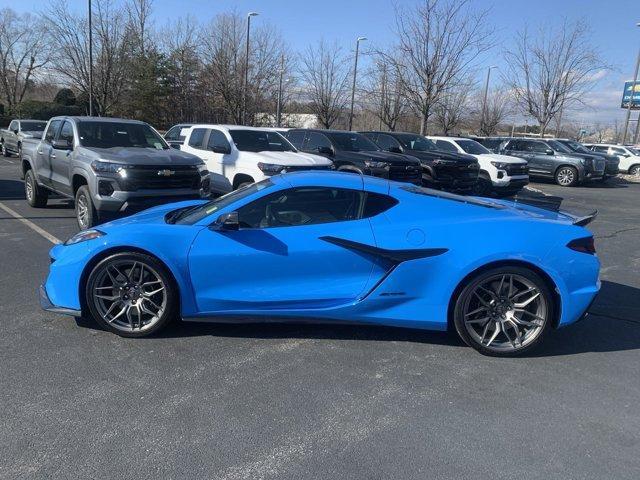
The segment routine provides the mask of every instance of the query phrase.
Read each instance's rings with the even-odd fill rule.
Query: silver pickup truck
[[[49,120],[41,141],[25,141],[22,150],[21,161],[27,201],[32,207],[45,207],[51,192],[74,199],[77,220],[80,230],[86,229],[121,212],[143,209],[154,205],[187,199],[208,198],[210,182],[209,174],[203,161],[194,155],[171,148],[153,128],[144,122],[100,117],[55,117]]]
[[[13,119],[10,123],[7,129],[0,129],[0,143],[3,156],[8,157],[15,153],[21,158],[21,151],[23,143],[27,139],[40,139],[47,124],[47,121],[24,119]]]

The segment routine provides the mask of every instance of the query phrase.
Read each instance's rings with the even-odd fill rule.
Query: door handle
[[[43,151],[42,150],[38,150],[37,153],[41,155],[42,153],[43,155]]]
[[[54,159],[56,158],[56,154],[55,153],[51,153],[50,156],[50,157]]]

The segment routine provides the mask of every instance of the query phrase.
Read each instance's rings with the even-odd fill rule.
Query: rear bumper
[[[60,307],[53,304],[49,298],[46,289],[44,285],[40,285],[39,290],[39,298],[40,304],[42,309],[48,311],[55,313],[74,316],[78,317],[81,316],[81,310],[77,310],[64,307]]]

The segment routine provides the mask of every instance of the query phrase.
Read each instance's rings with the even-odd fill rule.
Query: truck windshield
[[[553,140],[547,140],[547,144],[554,150],[563,153],[573,153],[573,151],[568,147],[560,142]]]
[[[229,132],[238,150],[252,152],[275,151],[279,152],[288,151],[296,152],[296,149],[282,135],[276,132],[270,131],[249,130],[231,129]]]
[[[332,132],[324,134],[329,137],[338,150],[358,152],[359,151],[376,151],[380,150],[377,145],[370,140],[365,136],[361,134],[350,132]]]
[[[105,148],[128,147],[162,149],[166,149],[170,148],[166,143],[149,125],[140,123],[115,122],[105,121],[78,121],[78,128],[80,144],[85,147],[92,148]]]
[[[412,134],[397,134],[393,136],[400,142],[405,149],[413,150],[418,151],[436,151],[437,149],[434,143],[430,140],[418,135]]]
[[[473,155],[488,154],[492,153],[489,150],[479,143],[473,140],[469,139],[455,139],[456,143],[467,153]]]
[[[21,129],[22,131],[33,132],[43,132],[46,126],[47,122],[38,122],[24,121],[22,122],[21,123]]]

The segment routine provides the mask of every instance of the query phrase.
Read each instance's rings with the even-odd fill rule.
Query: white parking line
[[[59,244],[64,243],[59,239],[32,222],[25,218],[20,215],[12,209],[0,202],[0,208],[6,212],[10,215],[24,224],[49,241],[54,244]]]

